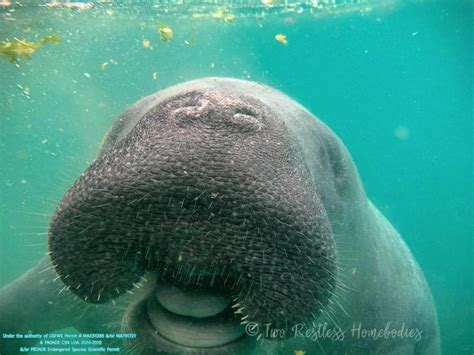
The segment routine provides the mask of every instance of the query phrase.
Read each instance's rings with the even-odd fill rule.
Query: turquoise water
[[[472,197],[472,3],[468,1],[373,1],[363,5],[343,5],[309,14],[309,7],[303,7],[303,13],[283,11],[279,8],[232,11],[236,20],[191,15],[198,12],[207,15],[216,9],[201,8],[169,14],[151,6],[151,2],[132,6],[97,5],[88,11],[26,6],[13,6],[0,11],[0,41],[17,38],[35,42],[45,35],[58,35],[63,40],[58,44],[46,43],[28,60],[21,60],[18,66],[0,56],[0,217],[0,286],[10,282],[34,265],[47,248],[47,228],[49,219],[63,193],[96,156],[102,138],[118,114],[141,97],[180,82],[207,76],[227,76],[264,82],[283,91],[304,105],[328,125],[345,142],[357,165],[368,195],[403,236],[425,273],[436,301],[444,354],[473,354]],[[158,24],[165,24],[174,30],[173,40],[166,42],[160,41]],[[287,46],[275,40],[275,34],[284,34],[288,41]],[[151,42],[145,49],[144,40]]]

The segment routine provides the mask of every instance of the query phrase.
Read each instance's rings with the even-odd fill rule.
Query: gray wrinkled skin
[[[105,139],[98,158],[77,180],[60,202],[50,224],[49,241],[52,266],[46,260],[20,279],[0,291],[0,312],[5,311],[7,321],[0,331],[45,329],[52,330],[71,325],[81,331],[136,331],[139,340],[119,344],[132,353],[185,353],[288,354],[300,349],[309,354],[323,351],[328,354],[350,353],[439,354],[439,332],[431,294],[421,271],[396,231],[367,199],[352,160],[340,140],[325,126],[301,106],[281,93],[261,84],[224,78],[207,78],[178,85],[141,100],[119,118]],[[409,327],[421,331],[421,338],[403,337],[378,339],[358,336],[350,331],[360,323],[366,329],[384,329],[388,322],[392,328]],[[318,339],[297,329],[307,329],[325,323],[330,328],[345,331],[343,339],[320,335]],[[27,312],[14,314],[18,302],[30,303]],[[48,321],[33,320],[27,315],[37,313],[40,308]],[[259,330],[255,336],[245,335],[244,327],[250,325]],[[268,329],[284,331],[285,335],[275,341]],[[37,297],[23,295],[33,289],[41,289]],[[21,294],[24,300],[12,301]]]

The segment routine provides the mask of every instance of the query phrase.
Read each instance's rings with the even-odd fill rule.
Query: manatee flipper
[[[0,334],[8,333],[15,334],[38,333],[42,334],[69,327],[73,327],[77,329],[86,329],[97,322],[91,322],[87,319],[94,310],[94,306],[88,305],[89,309],[84,309],[85,305],[63,287],[65,286],[58,278],[49,258],[45,257],[40,260],[38,264],[13,282],[0,289]],[[0,341],[0,354],[10,354],[18,352],[20,346],[30,346],[36,343],[37,339],[2,339]]]

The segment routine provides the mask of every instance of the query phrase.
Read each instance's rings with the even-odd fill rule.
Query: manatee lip
[[[202,318],[214,316],[224,311],[231,304],[232,297],[226,293],[212,290],[191,288],[185,289],[165,282],[161,282],[157,284],[156,293],[157,302],[169,312],[179,315],[197,318]]]
[[[167,339],[180,345],[199,348],[222,346],[234,341],[244,335],[244,329],[240,324],[231,307],[232,301],[232,296],[222,288],[215,287],[211,288],[196,287],[192,285],[181,285],[163,280],[159,280],[154,293],[156,297],[152,295],[148,298],[147,305],[148,318],[151,324],[160,335]]]
[[[203,317],[202,311],[198,316],[183,315],[168,311],[157,299],[149,298],[147,304],[148,315],[150,322],[158,333],[167,339],[180,345],[199,348],[222,346],[230,343],[238,339],[245,334],[244,329],[240,324],[238,320],[233,317],[233,312],[227,307],[222,311],[214,315]],[[204,303],[201,295],[198,295],[194,304]],[[187,295],[187,300],[190,304],[193,303],[192,296]]]
[[[147,345],[160,350],[170,351],[198,349],[206,350],[211,349],[223,349],[229,346],[235,346],[247,338],[245,334],[245,329],[240,323],[239,318],[235,315],[231,306],[231,295],[217,290],[205,290],[201,288],[194,289],[190,287],[182,288],[170,283],[163,282],[162,284],[158,284],[143,298],[132,306],[128,316],[128,324],[129,330],[138,333],[142,339],[147,339]]]

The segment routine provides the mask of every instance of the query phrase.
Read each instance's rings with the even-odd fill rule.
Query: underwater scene
[[[0,0],[0,354],[110,353],[137,354],[172,353],[233,354],[473,354],[473,126],[473,2],[469,0],[399,0],[123,1]]]

